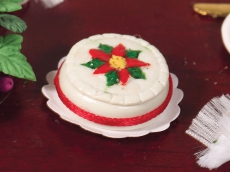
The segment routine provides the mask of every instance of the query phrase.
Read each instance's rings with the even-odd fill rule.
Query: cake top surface
[[[101,35],[96,35],[80,41],[73,46],[68,54],[64,64],[66,65],[65,71],[68,78],[75,88],[83,94],[97,100],[113,104],[124,105],[132,105],[145,102],[157,96],[165,88],[168,83],[169,72],[168,67],[164,58],[157,48],[142,39],[127,35],[111,34],[105,34]]]

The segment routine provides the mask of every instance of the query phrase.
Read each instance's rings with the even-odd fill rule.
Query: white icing
[[[168,93],[169,86],[168,81],[169,74],[168,67],[164,58],[157,48],[151,45],[146,41],[129,35],[109,34],[104,34],[102,35],[98,35],[92,36],[77,43],[72,47],[60,71],[60,85],[63,92],[74,104],[87,111],[101,116],[121,118],[134,117],[150,112],[159,106],[165,99]],[[126,49],[137,50],[141,50],[138,59],[151,65],[147,67],[141,67],[142,71],[145,73],[146,79],[135,79],[130,76],[129,80],[125,86],[119,84],[108,87],[106,84],[106,78],[104,74],[93,74],[94,70],[81,65],[93,59],[89,53],[89,49],[97,49],[100,43],[109,45],[114,47],[121,43],[125,46]]]
[[[92,97],[90,98],[94,98],[94,94],[89,92],[90,90],[94,92],[96,91],[98,92],[97,97],[98,100],[105,101],[103,93],[104,94],[110,93],[117,96],[121,96],[121,98],[113,98],[113,101],[105,99],[106,101],[114,104],[123,105],[130,105],[139,104],[140,101],[144,102],[148,101],[156,96],[165,88],[160,85],[165,86],[168,81],[168,76],[169,74],[167,65],[164,58],[160,52],[156,48],[145,41],[139,38],[138,39],[132,36],[125,35],[111,34],[105,34],[99,35],[92,36],[79,42],[73,46],[66,60],[65,64],[67,65],[66,70],[67,76],[72,83],[76,89],[80,90],[77,82],[74,82],[77,76],[84,85],[93,88],[89,90],[85,88],[82,93]],[[100,74],[96,75],[92,72],[95,71],[80,64],[85,63],[92,59],[89,53],[89,49],[98,48],[100,43],[109,45],[114,47],[121,43],[128,49],[136,50],[140,50],[142,51],[139,55],[138,59],[142,61],[152,64],[148,67],[143,67],[142,69],[146,75],[147,80],[139,79],[134,79],[130,77],[126,86],[125,87],[120,84],[110,87],[106,87],[106,79],[104,75]],[[153,95],[140,98],[139,94],[142,92],[146,92],[146,89],[155,90]],[[132,97],[134,99],[131,101],[120,101],[124,95],[126,100],[128,100]]]

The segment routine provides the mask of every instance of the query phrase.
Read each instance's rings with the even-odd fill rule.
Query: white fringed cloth
[[[199,141],[204,144],[207,148],[195,154],[198,159],[197,163],[202,167],[209,168],[210,170],[216,168],[220,166],[224,163],[230,160],[230,95],[223,95],[220,97],[216,97],[214,98],[204,106],[193,121],[186,133]]]

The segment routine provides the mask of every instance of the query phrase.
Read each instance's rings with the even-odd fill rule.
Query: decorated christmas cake
[[[144,40],[133,36],[114,34],[104,34],[102,35],[96,35],[80,41],[75,44],[70,51],[65,60],[59,69],[55,78],[55,86],[60,99],[72,112],[88,121],[102,125],[109,126],[123,127],[130,126],[140,126],[150,121],[154,122],[154,118],[161,114],[167,106],[172,96],[172,82],[165,59],[158,49]]]

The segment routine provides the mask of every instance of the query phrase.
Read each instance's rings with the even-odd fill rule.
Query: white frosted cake
[[[103,34],[89,37],[78,42],[73,46],[62,65],[59,69],[55,78],[55,83],[56,89],[61,100],[67,107],[77,115],[88,121],[102,125],[119,127],[138,126],[142,125],[150,121],[154,121],[154,118],[162,113],[167,106],[171,98],[172,92],[172,82],[165,59],[158,49],[144,40],[133,36],[114,34]]]

